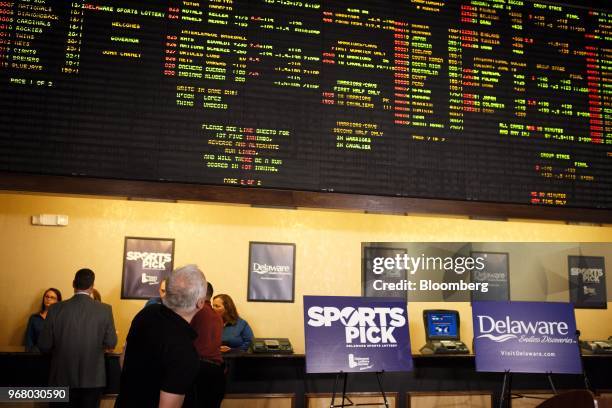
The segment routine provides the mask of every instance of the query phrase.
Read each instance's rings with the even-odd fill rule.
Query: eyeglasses
[[[44,295],[45,300],[46,299],[57,300],[57,297],[52,295]]]

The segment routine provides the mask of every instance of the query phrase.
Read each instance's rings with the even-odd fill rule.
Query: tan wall
[[[361,242],[448,241],[483,242],[510,241],[612,242],[612,227],[569,226],[559,223],[476,221],[454,218],[380,215],[314,210],[282,210],[196,203],[152,203],[103,198],[84,198],[0,193],[0,290],[0,347],[21,345],[28,316],[38,308],[43,290],[50,286],[57,286],[67,298],[72,293],[71,283],[75,270],[90,266],[96,273],[96,285],[105,302],[112,305],[121,345],[124,340],[132,318],[143,306],[144,301],[120,300],[121,274],[124,236],[175,238],[175,265],[194,263],[200,265],[219,293],[224,292],[232,295],[242,316],[250,322],[256,335],[270,337],[290,337],[297,352],[304,352],[302,295],[361,295]],[[248,249],[249,241],[292,242],[296,244],[296,303],[250,303],[246,302]],[[612,335],[612,307],[606,310],[577,310],[577,318],[584,337],[600,338]],[[409,305],[413,349],[417,350],[424,342],[421,312],[424,308],[441,307],[441,304],[417,303]],[[43,213],[66,214],[71,218],[68,227],[43,227],[30,225],[30,216]],[[466,303],[453,303],[452,308],[460,309],[462,321],[461,336],[470,345],[472,336],[470,305]]]

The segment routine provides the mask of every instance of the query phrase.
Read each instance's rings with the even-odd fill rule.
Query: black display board
[[[607,296],[605,274],[605,256],[593,256],[571,255],[568,258],[569,301],[577,308],[582,308],[587,309],[592,308],[607,309]]]
[[[471,301],[510,301],[510,281],[509,254],[506,252],[492,252],[472,251],[470,255],[474,258],[481,258],[485,267],[481,270],[474,268],[470,271],[470,278],[471,282],[487,283],[487,292],[476,291],[471,293]]]
[[[0,4],[0,171],[138,180],[158,180],[219,185],[541,205],[559,207],[612,208],[612,12],[518,0],[407,1],[231,0],[142,2],[133,0],[68,1],[52,0],[13,0]]]
[[[407,289],[388,289],[382,286],[383,284],[392,284],[400,287],[407,277],[407,273],[406,269],[396,267],[388,268],[383,265],[374,263],[376,258],[394,258],[408,253],[407,248],[396,248],[369,246],[362,247],[362,275],[361,279],[362,289],[362,296],[369,297],[377,297],[402,298],[407,301]]]

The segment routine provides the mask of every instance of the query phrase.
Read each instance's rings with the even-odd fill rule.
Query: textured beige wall
[[[112,305],[121,345],[126,335],[132,318],[143,307],[144,301],[120,300],[121,274],[124,236],[175,238],[175,265],[194,263],[200,265],[219,293],[224,292],[233,295],[241,314],[251,323],[256,335],[270,337],[289,337],[298,353],[304,351],[302,295],[361,295],[361,242],[445,241],[486,242],[509,241],[612,242],[612,227],[591,227],[569,226],[559,223],[475,221],[459,218],[378,215],[335,211],[266,209],[201,203],[154,203],[105,198],[89,198],[3,193],[0,197],[0,290],[0,347],[21,345],[28,315],[36,311],[44,288],[51,286],[58,287],[66,298],[72,294],[71,283],[75,271],[82,267],[91,267],[97,274],[96,285],[105,302]],[[249,241],[292,242],[296,244],[296,303],[250,303],[246,301],[248,249]],[[605,310],[579,310],[576,315],[584,337],[606,337],[612,334],[612,308]],[[413,348],[418,349],[424,342],[421,309],[443,306],[441,304],[417,303],[409,305]],[[43,227],[30,225],[30,216],[43,213],[66,214],[71,218],[68,227]],[[461,337],[470,345],[472,336],[470,305],[465,303],[453,303],[452,308],[460,309],[462,320]]]

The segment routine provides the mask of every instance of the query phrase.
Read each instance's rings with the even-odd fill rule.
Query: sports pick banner
[[[337,297],[317,296],[304,296],[304,314],[306,357],[306,373],[313,373],[402,371],[411,371],[413,367],[410,345],[406,305],[405,300],[393,298]]]
[[[605,275],[605,258],[601,256],[568,256],[568,270],[570,286],[570,300],[576,308],[607,308],[607,299]]]
[[[161,282],[164,279],[170,274],[173,268],[174,239],[141,238],[131,237],[126,237],[124,249],[124,261],[122,281],[122,289],[121,298],[126,299],[148,299],[159,295],[158,289]]]
[[[485,302],[472,302],[474,337],[474,348],[476,356],[476,371],[495,372],[550,373],[581,374],[582,370],[579,349],[576,339],[576,326],[573,306],[568,303],[540,302]]]

